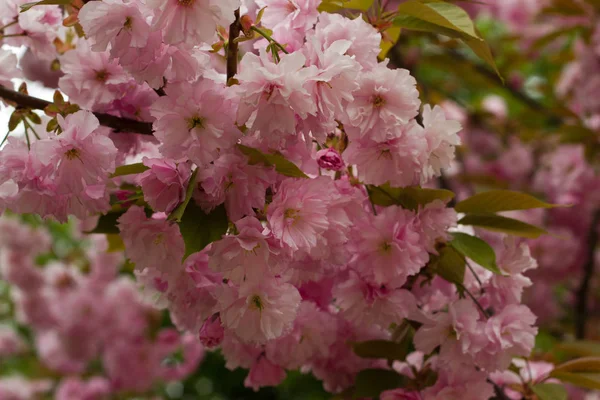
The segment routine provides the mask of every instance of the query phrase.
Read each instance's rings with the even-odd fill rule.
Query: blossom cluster
[[[384,361],[359,357],[350,344],[372,340],[392,341],[403,326],[411,332],[423,374],[412,375],[416,388],[405,395],[426,399],[449,399],[468,390],[474,400],[490,398],[495,391],[489,377],[508,369],[514,357],[528,357],[537,331],[534,313],[521,303],[523,290],[532,283],[523,273],[537,266],[526,245],[508,237],[497,245],[499,275],[468,259],[468,269],[458,283],[445,280],[431,266],[448,252],[452,232],[475,233],[457,224],[457,212],[441,199],[421,203],[416,207],[374,204],[372,187],[405,188],[432,184],[452,162],[462,126],[439,107],[421,103],[416,81],[409,71],[379,60],[381,33],[364,19],[317,12],[318,1],[105,0],[86,3],[76,14],[85,37],[68,36],[69,50],[57,56],[63,73],[58,88],[81,110],[56,117],[55,128],[30,143],[12,136],[0,153],[0,210],[36,214],[65,222],[70,214],[82,220],[106,213],[114,220],[146,302],[140,302],[129,280],[116,279],[113,256],[102,255],[99,243],[85,275],[66,265],[48,265],[41,272],[31,265],[36,247],[27,245],[22,255],[9,244],[2,276],[18,288],[15,298],[24,321],[35,328],[42,359],[60,372],[81,373],[93,358],[102,357],[108,376],[107,390],[143,391],[152,381],[186,376],[202,356],[202,346],[221,349],[229,369],[249,369],[245,384],[255,389],[281,384],[288,370],[310,371],[334,394],[350,389],[361,371],[372,368],[391,369]],[[0,23],[8,24],[41,58],[47,42],[36,42],[21,15],[37,16],[33,25],[46,33],[62,11],[56,6],[32,8],[38,14],[15,14],[20,0],[0,17]],[[152,123],[153,136],[113,131],[101,125],[97,114]],[[185,334],[161,330],[155,340],[147,339],[149,304],[168,309],[174,325]],[[181,345],[189,353],[185,365],[172,370],[155,364]],[[243,54],[234,77],[224,73],[223,57],[231,64],[231,48],[255,35],[239,44]],[[12,87],[14,59],[6,55],[7,70],[0,69],[0,85]],[[227,38],[226,26],[240,24],[244,36]],[[134,173],[123,173],[117,168],[138,162]],[[275,162],[254,162],[255,153]]]
[[[55,398],[61,400],[108,398],[119,393],[148,391],[160,382],[179,380],[194,372],[204,354],[204,348],[191,333],[180,333],[171,328],[161,328],[161,315],[145,302],[132,279],[117,275],[123,260],[122,252],[106,253],[108,244],[103,235],[96,235],[72,248],[66,249],[55,248],[47,230],[42,227],[35,228],[24,224],[14,217],[2,216],[0,220],[0,267],[3,279],[10,285],[11,300],[14,305],[15,323],[30,330],[31,343],[9,326],[2,326],[0,338],[0,356],[7,360],[34,351],[43,366],[49,373],[32,382],[18,376],[0,379],[0,397],[8,399],[25,399],[36,398],[55,389]],[[177,361],[176,354],[181,354],[183,361]],[[54,382],[56,376],[64,378]]]

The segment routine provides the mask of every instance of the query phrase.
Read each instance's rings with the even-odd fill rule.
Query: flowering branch
[[[594,269],[595,249],[599,239],[598,229],[598,225],[600,222],[600,209],[594,215],[588,236],[588,244],[586,262],[584,266],[584,272],[580,286],[577,292],[577,298],[575,314],[575,332],[577,339],[585,339],[586,323],[588,311],[588,302],[590,282],[593,275]]]
[[[111,128],[118,132],[129,132],[147,135],[152,135],[152,123],[133,120],[132,119],[117,117],[112,115],[101,113],[94,113],[101,125]],[[30,96],[14,91],[0,85],[0,97],[11,102],[15,103],[20,107],[32,109],[43,110],[52,103],[45,100]]]

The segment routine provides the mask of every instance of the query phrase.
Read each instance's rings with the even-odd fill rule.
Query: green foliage
[[[471,259],[481,266],[496,274],[502,274],[496,263],[496,256],[492,247],[486,242],[480,238],[459,232],[452,233],[453,238],[450,244],[452,247],[464,256]]]
[[[349,9],[363,11],[367,11],[373,4],[375,0],[323,0],[317,9],[321,12],[327,12],[331,13],[339,11],[345,9]]]
[[[32,7],[40,5],[66,5],[70,4],[72,0],[40,0],[42,1],[26,3],[20,6],[20,12],[25,12],[32,8]]]
[[[228,228],[228,220],[224,205],[221,205],[216,208],[210,213],[206,214],[192,201],[187,206],[179,223],[179,227],[185,243],[185,254],[183,260],[192,254],[202,250],[209,244],[220,239],[226,232]]]
[[[359,372],[356,377],[355,384],[352,395],[353,400],[354,399],[377,397],[384,391],[402,387],[406,385],[407,378],[392,370],[380,369],[366,369]]]
[[[435,33],[462,40],[466,45],[472,49],[474,53],[492,67],[497,74],[500,75],[490,49],[475,27],[473,22],[467,12],[457,5],[439,0],[409,0],[399,5],[398,10],[398,16],[393,20],[394,25],[407,29]]]
[[[150,169],[142,163],[135,163],[133,164],[125,165],[117,167],[111,177],[115,177],[129,175],[142,173],[147,170]]]
[[[309,177],[294,164],[279,154],[266,154],[256,149],[246,146],[238,144],[238,149],[248,157],[249,163],[250,165],[261,164],[267,166],[267,167],[274,166],[277,172],[282,175],[299,178],[307,178]]]
[[[459,224],[466,225],[470,225],[492,231],[510,234],[517,236],[528,238],[536,238],[547,233],[544,229],[535,226],[518,220],[493,214],[469,214],[458,221]]]
[[[466,268],[466,262],[464,257],[454,248],[450,246],[444,246],[439,252],[438,256],[433,255],[428,266],[430,270],[449,282],[456,284],[458,287],[462,287]]]
[[[600,374],[596,373],[578,373],[559,371],[553,371],[550,375],[550,377],[555,378],[565,383],[568,383],[582,388],[594,390],[600,390]]]
[[[563,385],[552,383],[541,383],[536,385],[531,388],[532,390],[540,400],[567,400],[567,394],[566,390]]]
[[[556,350],[557,350],[568,355],[575,356],[585,357],[586,356],[593,356],[600,357],[600,342],[588,341],[576,341],[570,342],[561,343],[556,346]]]
[[[383,206],[398,205],[411,210],[416,210],[420,207],[437,200],[441,200],[446,203],[454,197],[454,192],[443,189],[430,189],[417,187],[394,188],[387,184],[379,186],[368,185],[367,187],[371,200],[374,204]]]
[[[197,167],[192,173],[188,181],[188,185],[186,189],[186,194],[183,202],[173,210],[168,219],[173,221],[180,222],[192,197],[194,190],[196,186],[196,179],[198,171]]]
[[[530,195],[521,192],[506,190],[492,190],[476,194],[456,204],[455,211],[463,213],[493,213],[506,211],[531,209],[540,208],[547,208],[562,207],[562,205],[558,205],[546,203]]]
[[[385,359],[389,361],[404,361],[411,350],[410,341],[411,336],[405,336],[410,340],[402,340],[400,343],[387,340],[373,340],[355,343],[352,345],[355,353],[362,358],[381,359]]]

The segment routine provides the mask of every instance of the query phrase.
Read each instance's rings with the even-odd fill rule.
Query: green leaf
[[[493,69],[502,82],[504,82],[504,80],[498,69],[493,55],[486,41],[484,40],[478,40],[471,37],[463,37],[462,39],[465,44],[481,59],[489,66]]]
[[[150,168],[146,166],[142,163],[135,163],[133,164],[125,165],[117,167],[111,177],[115,177],[129,175],[142,173]]]
[[[22,114],[19,112],[15,110],[11,115],[9,119],[8,125],[9,131],[10,132],[14,131],[18,126],[22,120]]]
[[[401,32],[401,27],[397,26],[393,26],[385,30],[382,34],[382,40],[380,44],[380,48],[381,50],[378,57],[381,60],[385,59],[388,53],[393,47],[399,39]]]
[[[447,246],[439,251],[439,256],[433,256],[429,266],[432,271],[447,281],[460,286],[463,284],[466,267],[466,262],[463,256],[456,250],[453,247]]]
[[[20,6],[21,11],[19,12],[25,12],[29,10],[31,8],[38,5],[66,5],[70,4],[72,0],[42,0],[42,1],[26,3]]]
[[[343,9],[351,9],[363,11],[367,11],[373,4],[374,0],[323,0],[318,7],[318,11],[323,12],[327,12],[331,13],[339,11]]]
[[[469,15],[460,7],[453,4],[440,1],[424,2],[417,0],[410,0],[399,5],[397,12],[401,15],[406,16],[410,16],[428,23],[464,34],[468,35],[474,38],[481,40],[475,30],[474,25]]]
[[[459,232],[452,233],[453,239],[449,244],[460,253],[466,257],[469,258],[481,266],[496,274],[502,274],[496,263],[496,256],[492,247],[486,242],[480,238]]]
[[[256,149],[238,144],[238,147],[242,153],[248,156],[249,164],[253,165],[258,164],[262,164],[266,166],[275,166],[275,170],[280,174],[285,176],[301,178],[308,178],[308,176],[303,172],[293,163],[285,158],[281,155],[273,154],[266,154]]]
[[[535,393],[539,400],[567,400],[567,392],[563,385],[558,384],[554,383],[543,383],[535,385],[531,389]]]
[[[584,357],[568,361],[559,365],[554,368],[554,372],[571,372],[600,373],[600,357]]]
[[[528,194],[520,192],[507,190],[492,190],[476,194],[460,202],[455,207],[455,211],[463,213],[493,213],[505,211],[520,210],[540,208],[545,208],[564,207],[564,205],[559,205],[546,203]]]
[[[368,341],[353,343],[353,351],[359,356],[363,358],[369,358],[380,359],[395,360],[404,361],[410,350],[409,341],[403,341],[400,343],[384,340],[371,340]]]
[[[462,40],[473,52],[490,66],[502,80],[490,49],[475,27],[469,15],[460,7],[456,5],[437,0],[411,0],[401,4],[398,9],[399,14],[393,21],[394,25],[407,29],[435,33]]]
[[[392,370],[380,369],[365,369],[358,373],[355,380],[355,387],[352,399],[368,398],[376,398],[384,391],[402,387],[406,385],[407,378]]]
[[[423,206],[436,200],[441,200],[446,203],[454,197],[454,192],[443,189],[429,189],[417,187],[393,188],[388,184],[379,186],[367,185],[370,197],[374,204],[383,206],[400,205],[405,208],[413,210],[417,210],[419,206]]]
[[[185,243],[185,253],[183,261],[190,255],[202,250],[209,244],[220,239],[226,232],[228,228],[228,221],[226,212],[224,206],[220,205],[210,213],[206,214],[192,201],[187,206],[179,224],[180,231]]]
[[[458,221],[459,224],[466,225],[471,225],[492,231],[505,233],[527,238],[536,238],[547,233],[544,229],[526,223],[515,219],[492,214],[469,214]]]
[[[172,211],[168,218],[169,220],[173,220],[177,222],[180,222],[188,205],[189,204],[196,186],[196,179],[198,171],[197,167],[192,173],[188,181],[188,185],[186,189],[186,194],[183,202]]]
[[[119,234],[120,232],[118,228],[117,223],[118,218],[124,214],[124,211],[112,211],[108,213],[100,216],[98,222],[96,226],[93,230],[84,232],[90,234],[98,233],[107,234]]]
[[[590,341],[576,341],[574,342],[561,343],[556,346],[557,351],[563,352],[569,355],[584,357],[589,356],[600,356],[600,342]]]
[[[550,373],[550,377],[558,379],[565,383],[569,383],[576,386],[588,389],[595,390],[600,390],[600,374],[580,373],[576,373],[560,371],[554,371]]]

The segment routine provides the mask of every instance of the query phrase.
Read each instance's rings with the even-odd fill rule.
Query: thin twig
[[[586,335],[586,325],[588,314],[588,304],[589,290],[595,267],[595,250],[599,239],[598,226],[600,222],[600,210],[597,210],[594,214],[588,235],[586,260],[584,266],[583,276],[578,290],[576,295],[575,326],[576,339],[584,339]]]
[[[240,12],[239,7],[235,12],[235,18],[234,22],[230,25],[229,30],[229,36],[227,50],[227,82],[237,74],[238,58],[238,54],[239,46],[235,39],[239,36],[241,31],[240,16]]]
[[[101,125],[114,129],[117,132],[122,132],[137,133],[147,135],[152,135],[152,123],[133,120],[131,119],[118,117],[107,114],[94,112],[94,114],[98,119]],[[15,104],[19,107],[40,110],[44,110],[51,102],[17,92],[2,86],[0,86],[0,97]]]

